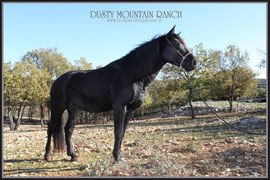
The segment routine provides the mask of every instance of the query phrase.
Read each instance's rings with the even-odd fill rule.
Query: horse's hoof
[[[113,156],[115,160],[115,163],[119,162],[119,160],[120,162],[122,157],[121,153],[115,154],[113,152]]]
[[[116,164],[120,162],[119,158],[118,160],[116,160],[112,163],[115,164]]]
[[[113,164],[115,164],[121,162],[123,160],[122,156],[117,157],[119,158],[115,158],[115,160]]]
[[[73,162],[78,160],[78,156],[76,155],[74,155],[72,156],[70,161]]]
[[[52,159],[52,157],[50,156],[45,156],[44,159],[46,161],[51,161]]]

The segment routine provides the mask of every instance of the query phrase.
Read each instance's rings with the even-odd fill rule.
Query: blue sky
[[[120,58],[143,42],[152,39],[154,35],[167,33],[176,24],[176,32],[181,31],[181,35],[185,40],[186,44],[191,48],[202,42],[206,49],[215,49],[224,50],[228,45],[233,44],[237,45],[244,53],[245,49],[249,54],[250,60],[249,65],[254,71],[258,73],[258,77],[266,78],[266,70],[259,70],[256,66],[260,61],[263,56],[257,51],[260,49],[266,52],[266,20],[266,3],[4,3],[3,10],[3,42],[4,62],[10,61],[14,62],[19,61],[24,54],[34,49],[55,47],[72,63],[82,57],[86,57],[87,61],[92,63],[94,68],[99,65],[106,65],[112,61]],[[113,23],[107,22],[106,18],[90,18],[90,11],[182,11],[182,18],[162,18],[160,22],[128,22],[130,23],[117,22]]]

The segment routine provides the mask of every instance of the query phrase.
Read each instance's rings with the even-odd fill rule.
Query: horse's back
[[[97,70],[74,71],[70,71],[60,76],[53,84],[51,90],[51,94],[52,106],[60,107],[65,109],[70,106],[76,107],[76,108],[91,112],[100,112],[107,111],[111,109],[110,89],[110,83],[112,83],[112,78],[113,76],[109,74],[103,73],[103,69],[99,69]]]
[[[145,83],[141,82],[131,82],[126,76],[122,66],[121,60],[117,60],[102,68],[94,70],[76,71],[71,71],[64,74],[57,79],[53,84],[51,90],[51,98],[52,106],[59,107],[65,109],[71,106],[83,110],[90,112],[104,112],[112,109],[113,106],[117,104],[125,104],[132,109],[140,106],[144,99],[145,94],[144,90]]]
[[[82,76],[88,72],[90,71],[70,71],[65,73],[56,79],[52,85],[50,93],[51,100],[51,104],[52,108],[54,107],[65,108],[66,101],[68,100],[68,95],[74,93],[71,91],[74,91],[76,86],[76,81],[72,81],[74,78]],[[68,87],[69,86],[71,87]]]

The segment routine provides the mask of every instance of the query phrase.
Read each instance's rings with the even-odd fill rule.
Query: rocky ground
[[[73,146],[79,157],[78,161],[74,162],[69,161],[70,157],[65,154],[54,154],[53,159],[49,162],[43,160],[45,146],[47,135],[47,128],[36,125],[22,124],[20,128],[16,131],[10,131],[8,125],[5,125],[3,132],[3,177],[16,177],[21,176],[38,177],[43,176],[47,177],[60,176],[79,177],[77,176],[94,177],[110,177],[114,176],[145,177],[155,177],[159,176],[168,177],[190,176],[201,177],[267,177],[267,139],[266,135],[261,136],[253,135],[248,135],[235,130],[223,124],[212,114],[206,115],[196,115],[196,119],[192,119],[188,116],[182,116],[163,118],[158,117],[141,120],[131,121],[127,129],[122,145],[122,161],[115,164],[112,154],[114,139],[113,131],[114,133],[113,123],[76,125],[72,138]],[[231,124],[246,130],[250,130],[262,133],[266,131],[266,122],[267,118],[265,113],[232,113],[222,112],[220,108],[219,114]],[[252,107],[253,111],[263,109],[261,105],[246,104]]]
[[[261,113],[263,114],[266,113],[266,104],[264,103],[247,103],[243,102],[239,103],[235,102],[233,108],[233,112],[252,113],[252,112]],[[169,117],[186,116],[190,116],[191,112],[190,106],[188,105],[186,105],[174,110],[169,114],[163,114],[163,117]],[[228,103],[224,102],[221,103],[210,101],[206,103],[216,112],[219,113],[228,113],[229,111],[229,107]],[[194,111],[195,115],[205,115],[212,114],[212,111],[202,102],[195,102],[193,103],[192,103],[194,107]],[[264,107],[265,104],[265,109]]]

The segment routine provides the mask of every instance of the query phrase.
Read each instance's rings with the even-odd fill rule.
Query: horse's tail
[[[51,104],[51,118],[49,123],[49,127],[48,127],[50,132],[53,137],[53,152],[59,153],[63,153],[65,149],[64,127],[63,110],[59,110],[58,108],[55,108],[55,103],[54,105],[52,101]]]
[[[54,127],[52,135],[53,135],[53,141],[54,145],[53,148],[53,152],[59,153],[63,153],[65,150],[65,145],[66,145],[65,143],[63,121],[62,114],[61,117],[60,117],[58,122],[54,122],[57,124]]]
[[[61,153],[64,152],[65,148],[65,144],[64,125],[65,125],[63,115],[64,110],[66,109],[65,104],[65,99],[63,89],[62,89],[67,79],[66,74],[60,76],[52,85],[50,93],[50,98],[51,116],[51,120],[50,120],[52,124],[52,133],[54,145],[53,148],[53,152]]]

